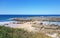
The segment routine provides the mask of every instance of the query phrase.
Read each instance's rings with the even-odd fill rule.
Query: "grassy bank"
[[[31,32],[30,33],[21,29],[14,29],[9,27],[1,26],[0,27],[0,38],[52,38],[48,36],[47,36],[42,33],[35,33],[35,34]]]

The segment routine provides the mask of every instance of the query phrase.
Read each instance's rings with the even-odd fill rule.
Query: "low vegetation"
[[[8,27],[2,26],[0,26],[0,38],[51,38],[51,37],[44,35],[46,34],[40,33],[34,33],[25,31],[21,29],[16,29]]]

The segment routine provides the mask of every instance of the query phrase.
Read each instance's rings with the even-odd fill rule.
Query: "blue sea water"
[[[59,17],[60,19],[60,16],[58,15],[0,15],[0,22],[10,21],[12,21],[7,19],[14,18],[21,18],[32,17],[38,17],[42,16],[46,17],[50,16],[53,17],[51,16]],[[60,24],[60,22],[56,22],[55,24]],[[51,23],[53,23],[52,21]]]
[[[31,17],[31,15],[0,15],[0,22],[5,21],[12,21],[7,19],[14,18],[22,18],[27,17]]]
[[[12,18],[19,18],[30,17],[35,17],[42,16],[46,17],[51,16],[57,16],[58,17],[59,16],[60,17],[59,15],[0,15],[0,21],[10,21],[7,19]]]

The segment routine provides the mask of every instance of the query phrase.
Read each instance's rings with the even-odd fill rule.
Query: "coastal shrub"
[[[25,31],[21,29],[17,29],[16,27],[16,29],[8,27],[2,26],[0,26],[0,38],[52,38],[48,36],[47,36],[42,33],[34,33]]]

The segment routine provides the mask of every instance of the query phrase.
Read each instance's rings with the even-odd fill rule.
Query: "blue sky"
[[[60,14],[60,0],[0,0],[0,14]]]

